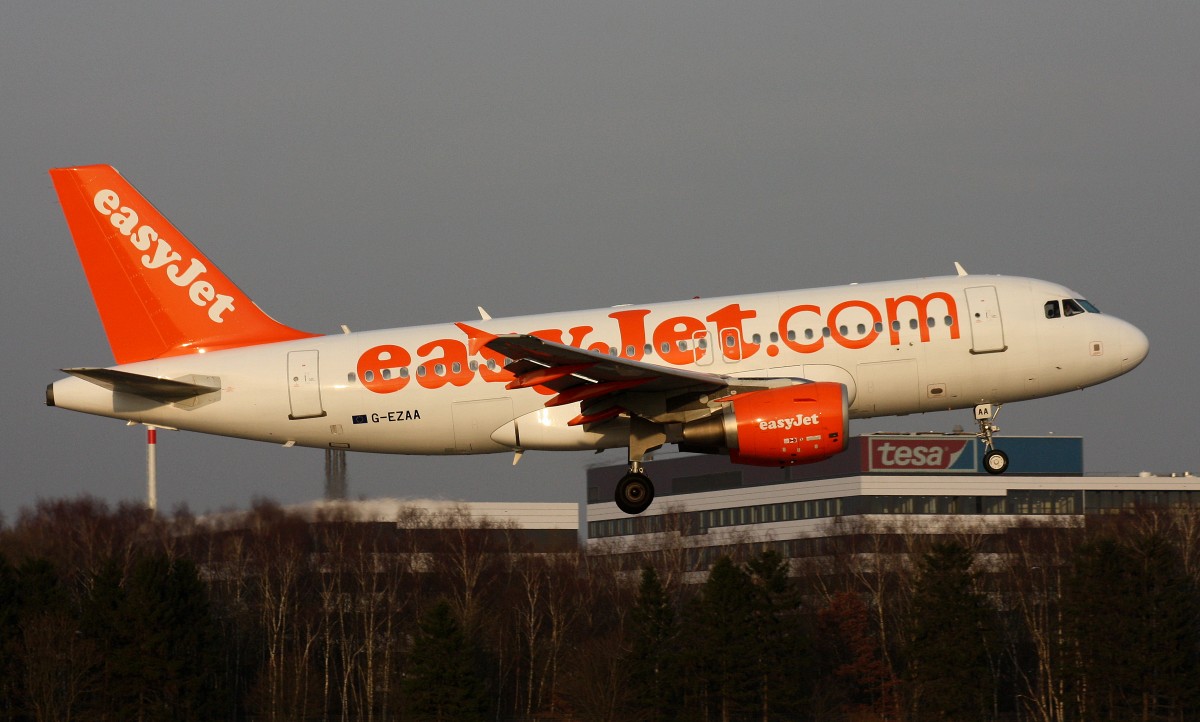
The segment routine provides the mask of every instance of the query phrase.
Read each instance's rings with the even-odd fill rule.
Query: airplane
[[[686,451],[728,455],[735,463],[782,466],[822,460],[846,449],[849,419],[974,408],[988,473],[1004,473],[1009,457],[995,444],[995,417],[1003,403],[1050,396],[1102,383],[1132,370],[1148,355],[1148,339],[1136,326],[1101,312],[1079,294],[1055,283],[1020,277],[969,274],[956,262],[956,275],[492,319],[481,307],[479,320],[323,336],[289,327],[268,316],[111,166],[94,165],[49,171],[117,365],[62,368],[67,376],[47,386],[46,404],[140,424],[297,446],[405,454],[475,454],[530,451],[628,448],[628,471],[617,487],[615,502],[627,514],[640,514],[653,502],[655,488],[642,467],[649,453],[668,443]]]

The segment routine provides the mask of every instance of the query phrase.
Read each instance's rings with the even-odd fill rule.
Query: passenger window
[[[1072,299],[1064,299],[1062,303],[1064,315],[1068,317],[1084,313],[1085,312],[1081,306]]]
[[[1045,314],[1046,318],[1051,319],[1059,318],[1060,316],[1059,302],[1056,300],[1052,300],[1045,303]]]

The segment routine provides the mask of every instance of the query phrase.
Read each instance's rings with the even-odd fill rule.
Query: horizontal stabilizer
[[[67,368],[62,371],[114,392],[128,393],[164,403],[174,403],[206,394],[219,391],[221,387],[160,378],[105,368]]]

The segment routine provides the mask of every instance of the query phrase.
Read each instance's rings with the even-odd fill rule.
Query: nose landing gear
[[[1009,466],[1009,461],[1006,453],[995,447],[993,435],[999,431],[999,427],[992,423],[999,413],[1001,405],[980,404],[975,407],[975,418],[979,426],[979,432],[975,435],[983,441],[986,450],[982,459],[985,470],[990,474],[1003,474]]]

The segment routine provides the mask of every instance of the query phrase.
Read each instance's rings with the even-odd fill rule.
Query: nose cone
[[[1123,322],[1123,326],[1120,343],[1122,371],[1125,372],[1131,370],[1137,366],[1147,357],[1149,349],[1149,342],[1147,337],[1141,330],[1129,323]]]

